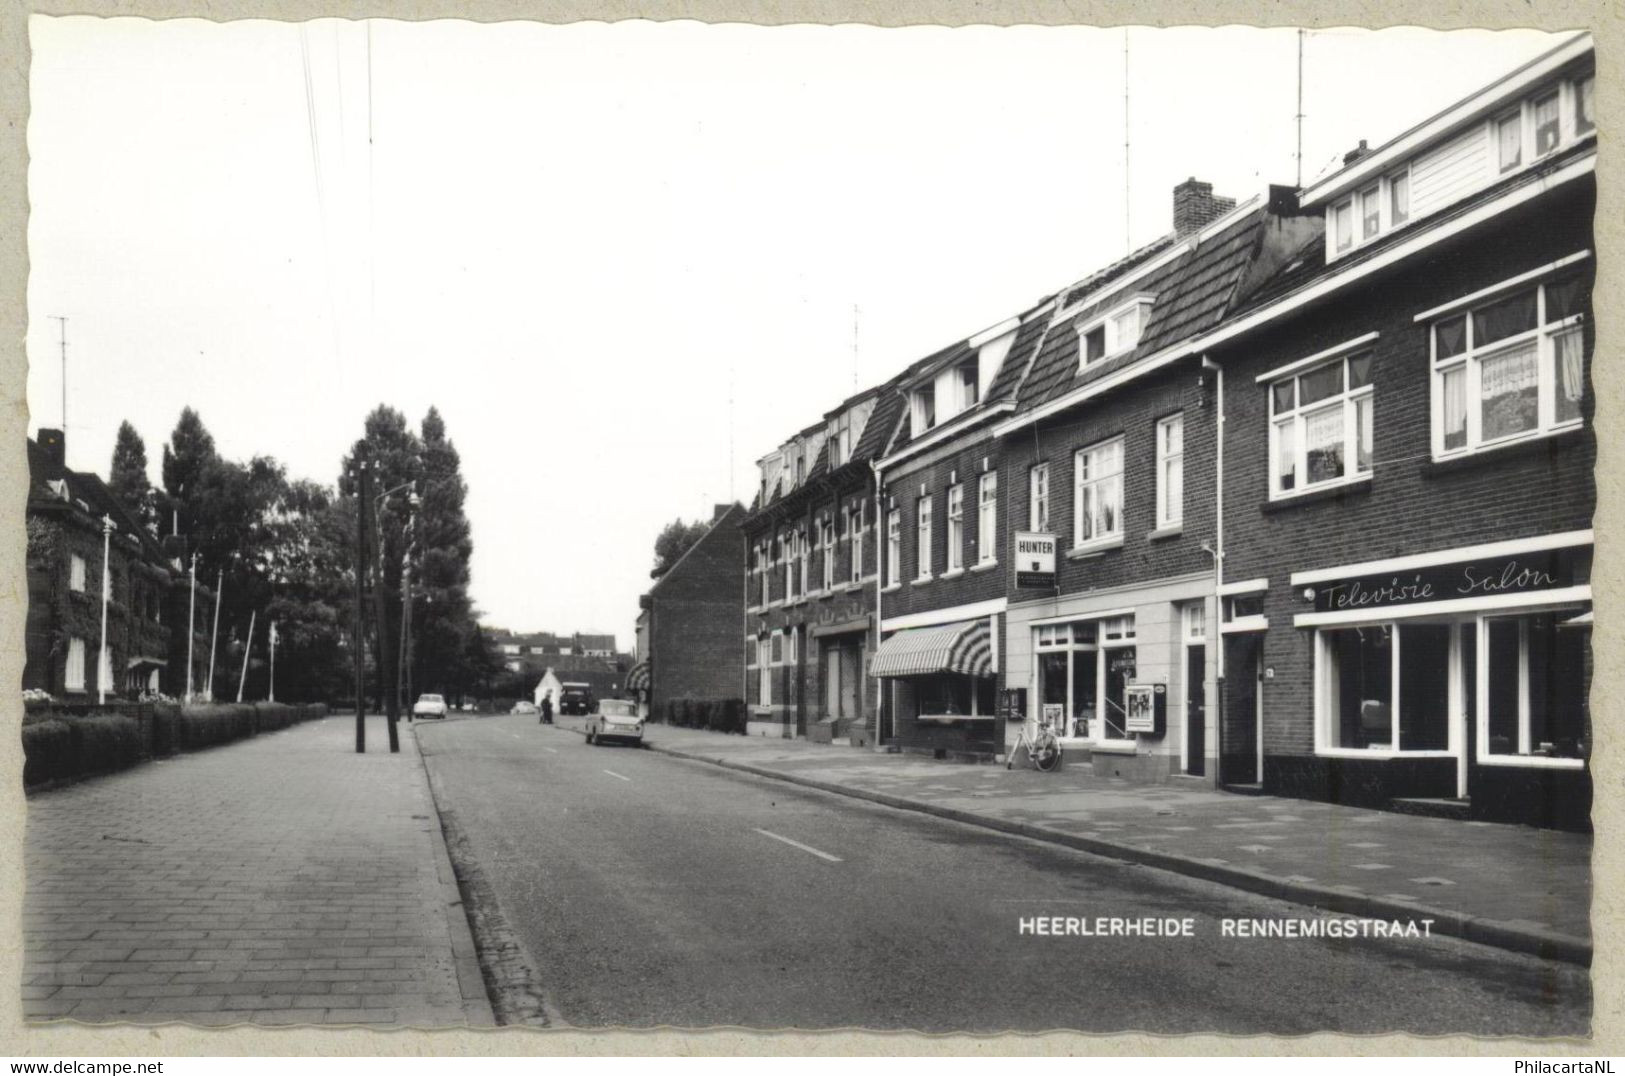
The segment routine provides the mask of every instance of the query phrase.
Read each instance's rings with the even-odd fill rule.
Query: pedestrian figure
[[[545,724],[549,724],[553,723],[553,709],[551,697],[551,692],[547,691],[544,695],[540,707],[540,723]]]

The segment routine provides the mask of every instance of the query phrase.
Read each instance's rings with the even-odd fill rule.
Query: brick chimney
[[[733,506],[730,504],[714,504],[712,522],[714,523],[722,518]]]
[[[63,430],[48,428],[40,428],[35,440],[42,450],[46,465],[46,472],[42,477],[47,480],[57,480],[63,478],[66,470],[65,461],[65,436]]]
[[[1235,207],[1236,199],[1214,195],[1212,184],[1191,178],[1173,188],[1173,223],[1175,234],[1181,236],[1194,233]]]
[[[1357,147],[1344,154],[1343,163],[1345,167],[1350,166],[1360,159],[1368,155],[1371,151],[1365,139],[1361,139]]]

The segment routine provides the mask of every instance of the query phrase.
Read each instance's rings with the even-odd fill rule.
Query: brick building
[[[664,715],[668,701],[680,699],[720,700],[738,698],[745,669],[739,643],[744,614],[743,578],[744,542],[738,525],[745,508],[737,504],[715,506],[712,522],[705,534],[665,571],[640,600],[638,661],[627,674],[626,687],[648,703],[653,714]]]
[[[1342,169],[1302,191],[1303,210],[1324,221],[1324,231],[1205,343],[1224,375],[1223,527],[1226,663],[1222,770],[1227,783],[1260,783],[1267,793],[1584,828],[1589,810],[1590,573],[1595,452],[1590,391],[1595,132],[1591,109],[1594,51],[1581,35],[1379,148],[1352,152]]]
[[[1001,489],[1000,443],[992,436],[993,424],[1013,409],[1017,389],[1049,325],[1054,300],[1047,299],[1035,307],[945,349],[919,364],[895,387],[905,402],[897,429],[876,468],[880,483],[879,516],[885,529],[879,602],[881,639],[871,671],[879,682],[883,737],[905,750],[945,756],[991,757],[1002,752],[997,702],[1001,681],[1000,648],[1011,556],[1006,555],[1008,526]]]
[[[1239,207],[1194,178],[1174,188],[1172,233],[1065,291],[1030,373],[1019,388],[1016,413],[998,425],[1012,510],[1032,540],[1052,550],[1050,572],[1012,576],[1005,642],[1008,685],[1026,693],[1026,717],[1047,720],[1060,736],[1071,765],[1086,760],[1103,774],[1160,782],[1178,776],[1213,782],[1216,735],[1206,716],[1217,668],[1207,641],[1217,634],[1214,605],[1216,530],[1214,491],[1218,432],[1217,383],[1193,342],[1303,243],[1315,228],[1298,216],[1292,192],[1278,188]]]
[[[872,467],[895,429],[902,402],[895,381],[854,395],[826,413],[822,422],[807,428],[758,461],[762,481],[751,511],[741,522],[746,552],[745,698],[751,734],[869,741],[876,701],[866,670],[874,652],[878,534]]]
[[[134,699],[147,691],[179,697],[186,692],[186,630],[191,592],[178,558],[145,528],[97,475],[69,470],[65,462],[65,440],[60,430],[42,429],[28,442],[29,486],[26,510],[28,610],[25,623],[24,689],[44,690],[61,699],[96,700],[101,684],[110,698]],[[208,636],[197,631],[192,649],[196,685],[207,667]],[[104,550],[108,591],[105,652],[96,660],[101,633]],[[212,591],[198,587],[199,624],[205,624]]]

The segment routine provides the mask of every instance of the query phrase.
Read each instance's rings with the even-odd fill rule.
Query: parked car
[[[643,722],[637,714],[635,704],[625,700],[604,700],[596,706],[587,718],[586,739],[589,744],[596,744],[608,740],[641,744],[643,739]]]
[[[589,684],[577,682],[566,682],[561,685],[561,692],[558,704],[558,713],[562,715],[589,715],[595,711],[595,701]]]
[[[443,719],[447,716],[448,706],[442,695],[438,694],[427,693],[419,696],[413,708],[413,717],[433,717]]]
[[[526,700],[520,700],[514,704],[509,714],[535,715],[539,712],[538,707],[533,702]]]

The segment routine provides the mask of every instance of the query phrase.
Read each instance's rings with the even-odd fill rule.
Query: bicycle
[[[1028,760],[1037,771],[1052,772],[1059,767],[1062,756],[1062,747],[1049,722],[1045,720],[1038,720],[1031,733],[1024,727],[1007,761],[1007,770],[1012,769],[1015,757],[1025,746]]]

